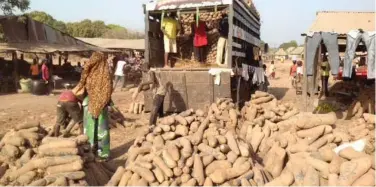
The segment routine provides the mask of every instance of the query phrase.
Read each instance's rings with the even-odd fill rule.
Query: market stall
[[[24,71],[26,66],[26,74],[28,74],[28,63],[23,59],[23,54],[42,54],[46,55],[46,59],[51,62],[53,55],[63,56],[67,53],[73,53],[77,54],[96,51],[109,52],[114,52],[111,50],[102,48],[86,43],[60,31],[54,29],[48,25],[42,23],[34,20],[26,16],[9,16],[9,17],[0,17],[1,34],[0,43],[0,53],[5,54],[10,57],[7,64],[9,64],[9,60],[12,61],[12,65],[7,65],[7,74],[2,73],[2,82],[0,86],[1,93],[9,93],[16,92],[19,87],[20,76],[25,74]],[[1,72],[4,71],[5,65],[2,65]],[[51,69],[51,76],[53,73],[53,68],[49,68]],[[9,68],[11,68],[11,75],[9,72]],[[52,63],[50,63],[51,67],[52,67]]]
[[[340,77],[345,77],[345,80],[354,80],[355,77],[363,77],[367,75],[366,79],[374,79],[375,59],[375,53],[370,51],[374,49],[375,41],[375,12],[342,12],[326,11],[324,12],[318,12],[317,17],[315,21],[307,32],[301,35],[305,37],[305,52],[303,98],[307,110],[309,110],[308,105],[312,104],[315,98],[314,96],[319,89],[320,82],[320,65],[322,62],[322,56],[328,56],[328,60],[330,67],[331,75],[336,78]],[[354,64],[353,63],[354,58],[357,58],[356,52],[362,52],[366,57],[367,72],[364,68],[357,69],[359,70],[353,68]],[[340,53],[344,53],[344,57],[340,58]],[[308,94],[310,95],[309,100],[308,99]]]

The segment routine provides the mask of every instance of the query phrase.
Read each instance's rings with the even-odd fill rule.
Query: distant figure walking
[[[270,73],[269,77],[273,79],[275,79],[275,77],[276,71],[275,73],[276,69],[276,68],[274,64],[274,61],[272,61],[269,69]]]

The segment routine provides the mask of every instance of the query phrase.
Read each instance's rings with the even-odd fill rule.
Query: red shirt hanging
[[[200,47],[208,45],[208,42],[206,30],[206,23],[201,21],[200,20],[198,28],[196,24],[194,24],[194,29],[195,33],[194,40],[194,47]]]

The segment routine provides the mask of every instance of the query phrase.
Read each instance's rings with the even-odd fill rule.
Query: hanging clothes
[[[321,42],[322,41],[323,41],[328,51],[329,57],[329,61],[331,68],[331,72],[334,76],[338,74],[339,66],[339,59],[338,38],[338,34],[334,33],[328,33],[323,32],[325,33],[310,33],[307,38],[307,54],[306,58],[307,68],[307,74],[308,76],[312,76],[314,72],[314,61],[316,54],[318,48]]]
[[[347,35],[347,43],[344,62],[343,73],[343,77],[346,78],[351,78],[353,73],[353,70],[352,61],[355,57],[356,49],[361,41],[362,40],[365,44],[367,49],[368,57],[367,55],[368,60],[367,67],[367,79],[371,79],[375,78],[375,48],[376,50],[375,41],[375,32],[366,32],[362,33],[357,30],[353,30],[355,31],[350,31]]]

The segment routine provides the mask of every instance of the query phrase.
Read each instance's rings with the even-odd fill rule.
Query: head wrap
[[[81,79],[77,86],[74,90],[78,91],[85,88],[89,98],[88,109],[90,114],[96,118],[99,116],[102,110],[109,102],[111,98],[112,90],[112,83],[110,74],[108,64],[103,53],[99,52],[94,52],[91,57],[89,61],[85,63],[83,71],[81,75]]]

